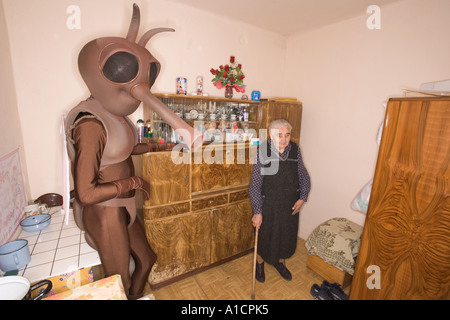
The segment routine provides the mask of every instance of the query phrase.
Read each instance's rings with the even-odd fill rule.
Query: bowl
[[[40,214],[32,216],[31,216],[24,219],[20,222],[20,224],[24,231],[31,232],[35,232],[40,231],[44,229],[50,224],[51,220],[51,215],[49,214]]]
[[[61,206],[63,203],[63,198],[60,194],[54,193],[48,193],[43,195],[42,195],[34,201],[35,203],[46,204],[50,207]]]
[[[28,246],[28,241],[24,239],[19,239],[7,243],[1,246],[0,247],[0,269],[6,272],[14,270],[19,270],[26,266],[30,261],[30,252]]]

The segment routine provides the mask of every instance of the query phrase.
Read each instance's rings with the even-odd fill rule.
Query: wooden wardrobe
[[[406,98],[390,99],[387,109],[374,178],[373,185],[350,294],[350,299],[450,299],[450,191],[449,187],[450,171],[449,167],[450,155],[450,96],[436,98]]]

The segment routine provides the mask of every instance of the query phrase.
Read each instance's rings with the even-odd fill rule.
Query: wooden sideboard
[[[150,200],[138,202],[138,207],[142,209],[143,223],[148,241],[157,255],[157,261],[153,267],[149,277],[149,282],[152,288],[158,288],[189,275],[245,254],[251,252],[254,244],[254,230],[251,222],[252,210],[248,192],[248,188],[257,146],[247,141],[217,142],[206,144],[200,150],[194,151],[185,150],[156,152],[144,154],[135,163],[137,173],[143,176],[150,184]],[[249,101],[219,98],[154,94],[166,103],[170,100],[170,105],[183,115],[196,107],[198,112],[208,110],[214,103],[216,112],[218,107],[233,108],[242,105],[250,110],[249,122],[238,121],[239,128],[250,128],[255,130],[266,129],[271,120],[282,117],[288,119],[293,125],[293,141],[299,142],[302,109],[301,101]],[[152,126],[159,127],[162,122],[152,111],[144,106],[144,117],[152,120]]]
[[[388,102],[369,205],[350,293],[350,299],[450,299],[450,187],[449,183],[450,171],[450,98],[446,97],[438,98],[414,98],[392,99]]]

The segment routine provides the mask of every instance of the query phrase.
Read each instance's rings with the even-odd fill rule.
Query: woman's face
[[[280,126],[282,127],[277,127],[271,130],[270,131],[270,136],[273,141],[275,146],[281,154],[285,149],[289,143],[291,138],[291,131],[288,126]]]

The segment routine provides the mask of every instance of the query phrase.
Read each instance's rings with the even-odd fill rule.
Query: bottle
[[[138,119],[140,120],[137,120],[137,124],[138,138],[138,142],[141,143],[143,142],[144,136],[144,123],[142,119]]]
[[[222,139],[222,141],[225,141],[226,139],[226,133],[227,125],[225,119],[222,118],[222,119],[220,123],[220,128]]]
[[[149,120],[147,120],[145,124],[145,136],[147,143],[149,143],[152,137],[151,121]]]
[[[238,107],[238,114],[237,112],[238,117],[238,121],[243,121],[244,119],[243,111],[242,107]]]
[[[248,121],[249,119],[249,113],[246,107],[244,107],[243,115],[244,119],[244,121]]]

